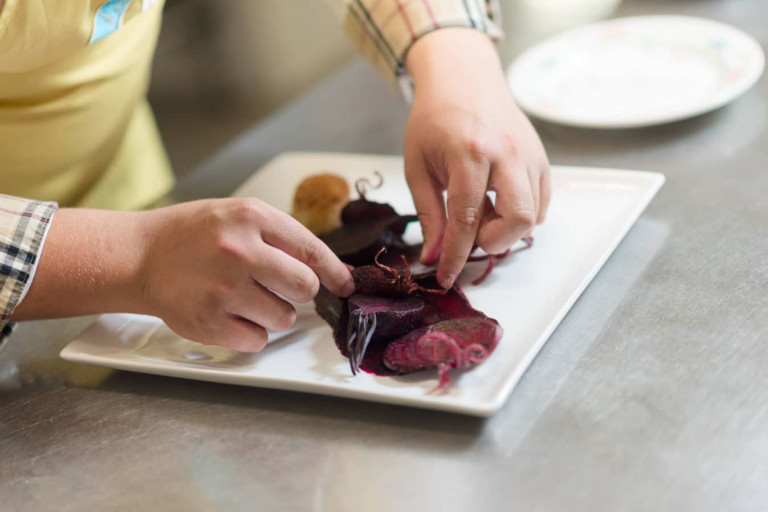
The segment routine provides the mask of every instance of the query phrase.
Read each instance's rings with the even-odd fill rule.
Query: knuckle
[[[308,266],[313,267],[321,263],[323,254],[322,243],[317,239],[313,238],[305,244],[303,251],[303,260]]]
[[[241,221],[251,223],[260,223],[264,218],[264,211],[263,204],[260,200],[253,198],[240,198],[235,200],[235,218]]]
[[[451,273],[458,273],[462,268],[466,262],[466,257],[459,254],[446,254],[443,262],[442,262],[447,270]]]
[[[489,156],[491,153],[491,147],[487,140],[487,138],[479,135],[471,135],[465,138],[463,146],[465,147],[469,158],[473,163],[484,164],[489,161]]]
[[[479,207],[472,206],[465,206],[456,209],[455,214],[453,218],[454,222],[463,227],[468,229],[475,230],[478,228],[482,217],[482,213]]]
[[[310,302],[315,296],[319,289],[319,279],[313,274],[301,274],[295,279],[294,288],[296,292],[296,297],[299,302]]]
[[[431,212],[421,211],[417,213],[417,217],[424,230],[430,231],[433,229],[437,229],[445,220],[444,214],[441,218]]]
[[[501,149],[504,155],[507,157],[517,158],[519,154],[519,145],[518,138],[514,134],[507,132],[502,132],[500,139]]]
[[[234,291],[235,287],[234,283],[222,280],[214,282],[210,286],[210,297],[208,301],[216,310],[223,310],[229,302],[230,298]]]
[[[259,352],[265,348],[268,342],[268,337],[265,332],[252,335],[252,336],[248,341],[249,345],[247,351],[253,353]]]
[[[483,238],[479,241],[479,245],[482,250],[489,254],[498,254],[502,253],[511,246],[513,241],[508,239],[493,239]]]
[[[219,345],[234,350],[244,352],[258,352],[266,346],[268,339],[268,335],[264,327],[253,322],[243,317],[235,315],[228,315],[222,321],[214,336],[214,344]]]
[[[541,162],[540,166],[541,174],[550,174],[551,169],[551,165],[548,158],[545,153]]]
[[[262,346],[267,343],[268,339],[268,334],[266,330],[262,328],[258,329],[253,329],[253,335],[255,339],[259,342],[263,344]]]
[[[226,346],[229,339],[229,336],[231,317],[223,311],[219,314],[215,315],[213,320],[209,320],[209,324],[210,324],[204,332],[205,341],[201,343],[208,345]]]
[[[522,229],[527,231],[535,226],[536,222],[536,213],[529,209],[524,209],[522,210],[517,210],[514,214],[511,219],[511,224]]]
[[[215,245],[221,257],[231,264],[232,263],[241,263],[248,260],[248,253],[240,242],[234,237],[222,234],[216,238]]]
[[[296,311],[292,306],[288,306],[285,310],[277,315],[275,321],[274,329],[280,331],[290,329],[295,323],[297,315]]]
[[[248,335],[249,341],[252,345],[255,341],[259,345],[267,344],[266,343],[268,339],[268,334],[266,330],[261,326],[257,324],[251,324]]]

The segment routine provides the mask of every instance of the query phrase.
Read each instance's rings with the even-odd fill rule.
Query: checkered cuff
[[[17,305],[22,301],[33,279],[40,253],[52,219],[57,207],[56,203],[35,201],[0,194],[0,340],[10,332],[8,321]]]
[[[397,79],[405,77],[405,58],[409,49],[420,37],[434,30],[450,27],[470,27],[483,31],[496,40],[503,35],[501,29],[501,13],[497,0],[349,0],[346,6],[345,29],[354,43],[374,66],[387,76]]]

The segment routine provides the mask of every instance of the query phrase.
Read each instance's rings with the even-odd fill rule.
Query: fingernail
[[[347,264],[345,264],[346,268],[351,272],[355,267],[351,265]]]
[[[451,288],[456,278],[456,274],[449,274],[447,277],[442,280],[441,286],[446,289],[447,289]]]
[[[348,280],[345,284],[342,289],[342,296],[347,297],[354,293],[355,289],[355,285],[353,280]]]

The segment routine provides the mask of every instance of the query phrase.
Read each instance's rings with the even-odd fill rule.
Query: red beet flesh
[[[502,329],[495,320],[484,317],[471,317],[446,320],[419,328],[388,344],[383,355],[383,363],[389,369],[400,374],[437,367],[440,375],[440,382],[433,392],[441,390],[451,382],[448,371],[453,368],[464,368],[485,360],[495,348],[503,333]]]

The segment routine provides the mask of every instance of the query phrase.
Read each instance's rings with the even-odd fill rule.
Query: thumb
[[[431,264],[436,263],[440,255],[443,236],[446,224],[445,204],[442,193],[443,188],[430,174],[420,154],[410,156],[406,154],[405,163],[405,171],[407,182],[412,194],[418,217],[422,227],[424,242],[420,260],[425,264]]]

